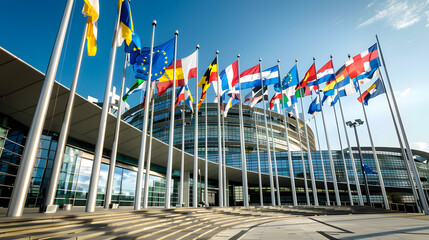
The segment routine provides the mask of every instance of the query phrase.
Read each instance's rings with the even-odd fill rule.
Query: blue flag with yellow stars
[[[154,47],[153,51],[152,66],[152,76],[151,81],[155,80],[159,78],[164,74],[165,70],[168,66],[172,64],[174,55],[174,50],[175,40],[174,38],[161,45]],[[150,57],[150,47],[144,47],[139,55],[135,58],[134,71],[135,78],[147,80],[148,78],[149,67]]]
[[[127,53],[129,53],[129,61],[131,65],[134,65],[136,63],[136,59],[139,54],[140,54],[141,50],[141,44],[139,36],[135,33],[134,33],[132,37],[132,41],[130,44],[130,45],[125,44],[124,51]]]

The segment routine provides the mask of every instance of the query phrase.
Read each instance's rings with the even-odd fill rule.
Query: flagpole
[[[286,137],[288,154],[289,171],[291,183],[292,193],[293,205],[296,206],[298,205],[297,201],[296,190],[294,172],[292,159],[290,150],[290,146],[288,134],[287,120],[287,116],[285,108],[284,94],[281,90],[282,98],[282,103],[284,120],[285,136]],[[279,84],[281,88],[282,89],[280,70],[280,58],[279,60],[278,58],[277,63],[279,70]]]
[[[223,207],[224,206],[223,201],[223,186],[222,161],[222,147],[221,126],[221,118],[220,107],[221,87],[221,81],[219,77],[219,71],[217,71],[217,87],[218,97],[218,109],[217,113],[218,117],[218,180],[219,196],[218,194],[219,202],[219,207]],[[218,59],[219,53],[218,49],[216,52],[216,58],[217,66],[219,66],[219,61]]]
[[[383,200],[385,207],[386,210],[389,210],[390,208],[388,200],[382,175],[376,151],[373,141],[367,116],[366,111],[364,106],[363,101],[361,103],[364,114],[365,119],[368,132],[368,134],[370,141],[373,154],[375,163],[377,170],[377,174],[379,179],[380,187],[382,192]],[[358,88],[360,97],[362,100],[362,96],[359,84],[358,83]]]
[[[182,140],[181,151],[182,149],[181,156],[181,162],[180,175],[179,194],[179,206],[182,207],[183,205],[183,195],[184,177],[184,153],[185,149],[184,140],[185,133],[184,135],[185,129],[185,106],[184,99],[181,111],[182,123]]]
[[[419,176],[411,149],[408,140],[402,120],[397,103],[396,98],[394,94],[393,87],[391,83],[390,78],[388,74],[387,69],[379,40],[377,34],[376,36],[377,44],[380,49],[380,53],[384,68],[390,89],[390,92],[392,97],[393,105],[394,105],[400,127],[407,152],[409,161],[409,163],[413,172],[417,187],[420,199],[425,215],[428,215],[429,213],[428,203],[422,187],[422,185]],[[382,78],[383,86],[384,84],[383,80],[384,81]]]
[[[249,206],[248,193],[247,171],[247,164],[245,150],[244,128],[243,122],[242,101],[241,79],[240,74],[240,54],[237,55],[238,67],[238,78],[239,94],[240,98],[239,107],[239,119],[240,141],[240,145],[242,164],[242,186],[243,200],[243,204],[246,208],[247,207]]]
[[[262,182],[261,170],[260,161],[259,141],[259,135],[257,123],[256,116],[256,109],[257,108],[253,107],[253,111],[255,128],[256,143],[257,149],[257,158],[258,176],[259,184],[260,206],[263,207],[264,205],[263,201]],[[241,99],[241,96],[240,97]]]
[[[343,122],[343,125],[345,133],[350,158],[353,172],[355,181],[356,188],[358,195],[359,206],[364,206],[362,194],[360,186],[360,182],[357,173],[356,165],[353,154],[346,126],[346,123],[343,110],[342,105],[341,97],[339,97],[339,102],[340,110]],[[338,92],[338,83],[336,79],[335,80],[335,84],[337,92]],[[332,54],[330,57],[332,62]],[[335,73],[335,68],[334,71]]]
[[[178,30],[176,30],[175,33],[174,60],[173,58],[173,80],[172,95],[170,114],[170,121],[169,140],[169,144],[167,164],[166,174],[166,178],[165,201],[165,208],[170,208],[171,206],[170,201],[171,203],[171,197],[172,175],[173,153],[174,137],[174,133],[175,111],[175,101],[176,75],[176,70],[177,48],[177,44]]]
[[[338,184],[336,176],[336,172],[331,149],[328,134],[325,120],[323,108],[323,105],[321,104],[322,121],[323,123],[325,134],[326,142],[328,149],[328,153],[330,164],[332,177],[333,179],[334,191],[335,193],[337,206],[341,206],[341,201],[338,188]],[[318,94],[320,100],[320,91]]]
[[[354,205],[353,200],[350,183],[348,174],[348,170],[345,159],[345,155],[344,155],[342,142],[340,133],[338,121],[336,111],[335,105],[333,106],[335,119],[337,130],[339,141],[341,152],[342,159],[343,161],[344,169],[346,180],[348,191],[348,193],[350,201],[350,205],[352,206]]]
[[[277,202],[278,206],[281,206],[280,189],[279,181],[278,176],[277,160],[276,155],[276,151],[275,147],[273,131],[272,122],[271,110],[269,110],[270,125],[271,131],[271,136],[273,152],[274,162],[275,173],[277,193]]]
[[[313,196],[314,200],[314,204],[315,206],[319,206],[318,198],[317,193],[317,187],[315,181],[314,169],[313,166],[311,152],[308,135],[307,124],[304,115],[305,114],[303,100],[302,100],[304,96],[301,96],[302,91],[301,87],[299,87],[300,95],[301,109],[303,114],[304,120],[303,118],[304,124],[304,128],[306,140],[307,149],[308,159],[310,171],[310,175],[311,179]],[[314,62],[314,57],[313,60]]]
[[[151,109],[151,117],[150,128],[149,132],[150,132],[148,148],[148,152],[146,160],[146,171],[144,185],[143,192],[144,190],[143,197],[143,208],[147,208],[148,206],[149,185],[150,170],[151,160],[152,147],[153,135],[153,130],[154,112],[154,108],[155,98],[149,100],[150,101],[152,102]],[[155,91],[152,89],[156,86],[151,86],[151,91]],[[152,98],[152,94],[151,93],[151,98]],[[146,101],[148,101],[147,98]]]
[[[330,203],[329,190],[327,182],[325,169],[324,165],[323,154],[321,148],[319,136],[318,131],[317,123],[315,118],[314,117],[314,121],[315,127],[317,140],[319,151],[320,156],[321,158],[321,162],[323,178],[325,190],[326,198],[326,205],[329,206],[330,206]],[[311,96],[311,100],[313,101],[313,99]]]
[[[270,180],[271,198],[271,202],[272,206],[276,206],[275,200],[275,196],[274,191],[275,191],[274,187],[272,166],[271,157],[271,153],[269,139],[268,128],[267,119],[266,108],[266,104],[264,94],[264,88],[261,70],[260,69],[261,88],[263,103],[264,116],[265,130],[267,149],[267,156],[269,172]],[[260,57],[259,61],[259,65],[261,65],[261,63],[262,59]]]
[[[310,198],[308,190],[308,184],[307,180],[306,169],[303,151],[303,148],[301,140],[301,135],[299,123],[299,114],[298,110],[297,103],[294,104],[294,108],[296,115],[296,121],[298,132],[299,139],[301,151],[301,156],[303,169],[304,181],[306,197],[307,205],[309,206],[311,205],[310,200]],[[296,61],[296,65],[298,64],[298,60],[296,58],[295,63]],[[297,76],[298,80],[299,81],[299,76]],[[303,121],[305,125],[305,120],[303,120]],[[297,73],[298,75],[298,71],[297,69]],[[299,87],[299,82],[298,84]]]
[[[65,147],[66,146],[72,112],[76,90],[84,49],[85,48],[86,34],[88,27],[88,23],[86,23],[83,31],[82,38],[74,75],[72,83],[70,90],[68,101],[63,121],[61,130],[58,141],[55,155],[55,159],[53,164],[51,177],[49,183],[49,188],[47,193],[46,204],[47,206],[55,204],[54,202],[57,190],[59,176],[61,168],[64,155]]]
[[[65,36],[67,29],[73,5],[74,0],[68,0],[64,11],[51,56],[44,82],[28,134],[24,150],[12,192],[6,216],[10,217],[21,216],[23,212],[29,186],[39,145],[40,140],[48,109],[53,86],[60,58]]]
[[[198,127],[199,120],[198,119],[198,103],[196,103],[195,114],[194,135],[195,138],[194,143],[194,159],[193,178],[194,182],[196,182],[198,178],[198,153],[199,149],[198,144],[199,144]],[[196,47],[196,95],[194,96],[198,96],[198,72],[199,44],[197,44]],[[198,184],[194,184],[193,187],[193,207],[197,207],[198,197]]]
[[[207,136],[208,132],[208,125],[207,123],[208,119],[207,114],[208,116],[207,101],[207,97],[205,100],[205,174],[204,178],[205,178],[204,190],[205,202],[205,206],[207,207],[209,206],[208,201],[208,140]],[[196,203],[195,206],[193,207],[196,207]],[[195,204],[195,199],[194,202]]]
[[[115,65],[116,53],[117,48],[116,43],[117,32],[119,31],[119,26],[121,9],[122,5],[120,5],[118,11],[115,29],[112,43],[109,64],[109,69],[106,84],[103,103],[102,111],[101,115],[97,140],[95,148],[94,155],[92,170],[88,192],[86,207],[85,212],[94,212],[95,208],[97,193],[97,188],[98,184],[102,157],[104,144],[106,127],[107,123],[107,118],[110,106],[110,98],[109,96],[112,84],[113,74],[114,69]]]
[[[134,210],[140,210],[141,208],[142,189],[143,181],[143,175],[145,156],[147,136],[148,121],[149,109],[149,104],[151,84],[153,52],[154,41],[155,29],[157,23],[155,19],[151,22],[153,27],[152,32],[151,45],[150,49],[149,64],[148,78],[146,87],[145,106],[143,123],[142,130],[142,136],[141,145],[138,164],[138,169],[136,181],[136,187],[135,192],[136,192],[134,200]]]
[[[110,163],[107,181],[106,192],[104,207],[104,208],[108,209],[111,202],[113,184],[116,161],[118,147],[120,128],[121,119],[122,111],[122,100],[125,82],[126,72],[127,61],[127,57],[125,57],[124,64],[122,80],[121,86],[120,95],[118,106],[117,116],[115,129],[115,133],[112,148]]]
[[[224,116],[222,113],[222,122],[223,140],[222,139],[223,147],[223,177],[224,195],[224,205],[227,207],[229,205],[228,201],[227,190],[227,186],[228,188],[226,181],[226,161],[225,144],[225,125]]]

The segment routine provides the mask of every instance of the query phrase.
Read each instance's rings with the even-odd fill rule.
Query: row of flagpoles
[[[161,45],[154,47],[154,39],[156,20],[152,22],[152,32],[151,47],[142,48],[137,34],[134,33],[129,1],[120,0],[111,49],[108,73],[88,195],[86,211],[93,212],[95,208],[103,147],[110,100],[109,95],[111,89],[117,48],[125,41],[126,58],[123,71],[121,93],[122,98],[127,63],[131,64],[137,81],[124,97],[124,102],[134,91],[143,90],[145,95],[141,146],[139,158],[134,209],[140,210],[143,190],[143,207],[147,208],[154,109],[153,93],[156,79],[159,96],[167,89],[172,88],[168,157],[167,162],[165,208],[171,207],[170,198],[171,194],[175,108],[181,101],[195,113],[195,122],[193,206],[197,207],[198,195],[198,112],[206,96],[209,85],[213,83],[218,105],[218,168],[219,206],[227,205],[225,163],[225,140],[224,119],[234,103],[239,103],[240,135],[240,145],[242,160],[243,206],[249,206],[242,104],[243,106],[242,90],[252,88],[250,103],[254,106],[259,101],[263,102],[264,119],[272,205],[276,205],[275,188],[277,189],[277,204],[281,205],[275,147],[272,130],[271,111],[269,111],[272,146],[269,141],[266,98],[268,94],[268,85],[274,84],[277,92],[270,103],[279,100],[283,109],[293,201],[294,206],[298,204],[287,127],[287,108],[293,107],[296,117],[296,123],[303,167],[307,206],[310,202],[301,135],[297,104],[300,97],[301,109],[304,114],[303,97],[316,93],[316,97],[310,106],[309,113],[321,112],[323,122],[337,206],[341,205],[334,164],[328,137],[323,108],[323,102],[327,101],[335,109],[335,102],[339,102],[345,133],[359,200],[359,205],[363,205],[361,191],[340,98],[358,91],[363,110],[374,157],[385,207],[389,208],[387,197],[364,105],[372,98],[382,93],[386,94],[405,163],[410,172],[410,181],[417,206],[422,207],[425,213],[429,212],[426,200],[416,168],[385,64],[380,48],[380,54],[390,88],[391,102],[385,90],[384,80],[379,72],[379,78],[365,93],[361,93],[360,85],[369,81],[381,65],[378,55],[379,42],[364,52],[347,61],[339,71],[334,71],[332,59],[316,73],[315,62],[307,72],[303,80],[299,81],[297,63],[281,80],[279,60],[278,65],[261,72],[261,59],[257,65],[240,73],[240,54],[235,62],[219,73],[219,51],[195,89],[198,96],[198,86],[202,89],[201,98],[194,112],[192,106],[192,98],[187,85],[189,79],[198,77],[198,44],[196,51],[189,56],[180,60],[176,60],[178,30],[173,39]],[[68,0],[65,9],[35,114],[30,129],[9,206],[7,216],[22,216],[25,200],[47,109],[71,11],[74,0]],[[96,55],[98,0],[85,0],[83,14],[89,17],[84,30],[74,77],[59,139],[46,205],[52,205],[55,199],[56,189],[67,137],[78,76],[86,37],[88,48],[88,55]],[[112,188],[118,142],[122,100],[120,102],[118,110],[104,205],[107,209],[111,201]],[[304,118],[304,131],[314,204],[318,206],[318,198],[309,142],[307,126]],[[208,199],[207,128],[207,100],[205,101],[205,132],[205,203]],[[257,140],[259,186],[261,206],[263,202],[259,152],[259,141]],[[182,157],[179,193],[181,206],[183,203],[183,154]],[[329,205],[329,197],[325,171],[322,163],[322,168],[326,195]],[[346,175],[350,201],[353,204],[349,180]],[[151,117],[149,145],[147,139],[149,116]],[[143,188],[143,176],[145,159],[146,165],[145,183]],[[226,96],[231,97],[225,106],[223,101]],[[347,174],[344,153],[342,153],[343,163]],[[317,140],[320,149],[319,136],[316,125]],[[176,86],[181,86],[176,98]],[[149,106],[152,101],[152,111],[149,115]],[[340,142],[341,138],[337,121],[337,128]],[[275,184],[273,170],[272,161],[274,162]],[[321,88],[321,83],[326,83],[325,88]],[[184,147],[182,130],[182,152]],[[144,156],[148,145],[148,156]],[[255,126],[258,130],[255,112]],[[324,96],[321,104],[321,92]],[[273,159],[271,155],[271,146],[273,150]]]

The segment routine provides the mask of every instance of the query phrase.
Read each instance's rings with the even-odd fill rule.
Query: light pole
[[[346,122],[346,125],[352,128],[354,128],[355,135],[358,148],[361,165],[361,169],[363,176],[364,183],[367,201],[367,205],[371,206],[370,194],[367,179],[366,173],[364,169],[364,162],[362,153],[361,149],[357,132],[356,127],[365,124],[363,123],[365,122],[360,119],[355,119],[354,123],[350,121]],[[354,153],[351,152],[350,154],[350,155]],[[351,149],[349,150],[352,151],[352,150]]]

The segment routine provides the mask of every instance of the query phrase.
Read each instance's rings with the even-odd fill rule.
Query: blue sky
[[[179,29],[178,48],[178,58],[184,57],[195,51],[195,44],[200,44],[199,72],[201,76],[215,56],[215,50],[220,50],[219,63],[221,70],[236,60],[237,53],[241,54],[240,67],[242,71],[257,64],[260,57],[263,69],[273,66],[279,57],[282,76],[292,67],[295,59],[299,60],[298,70],[301,78],[312,64],[312,58],[316,57],[316,68],[320,68],[328,60],[331,53],[334,57],[334,67],[339,68],[347,58],[347,54],[356,55],[375,43],[375,34],[378,34],[409,139],[412,147],[429,151],[429,128],[426,123],[429,116],[427,95],[429,70],[427,63],[429,31],[429,0],[371,0],[353,1],[349,0],[305,1],[181,1],[148,1],[132,0],[131,5],[135,31],[139,34],[144,46],[150,46],[151,23],[154,18],[158,21],[155,38],[155,45],[161,44],[174,36],[174,30]],[[6,1],[0,19],[3,24],[0,45],[41,71],[45,72],[66,1],[22,1]],[[97,57],[84,57],[77,91],[81,95],[103,99],[104,90],[116,11],[116,1],[100,0],[100,12]],[[69,88],[72,79],[85,19],[81,13],[83,0],[76,0],[56,78],[60,82]],[[370,101],[367,109],[370,125],[376,146],[399,146],[396,137],[384,94]],[[346,119],[351,120],[363,117],[361,106],[356,100],[357,94],[343,99]],[[325,114],[331,146],[336,150],[339,146],[332,109],[325,107]],[[114,84],[119,89],[124,55],[120,47],[117,54]],[[365,127],[359,127],[359,134],[363,145],[369,146],[369,141]],[[128,69],[126,84],[129,88],[135,82]],[[129,99],[131,105],[137,104],[141,97],[132,95]],[[210,88],[208,98],[211,102],[215,96]],[[195,92],[194,80],[190,80],[190,90]],[[305,99],[306,112],[311,99]],[[319,114],[316,119],[321,130],[322,128]],[[326,149],[325,140],[321,138],[322,148]],[[348,129],[350,136],[354,136],[352,131]],[[271,87],[270,95],[274,94]],[[351,144],[355,145],[354,137]]]

